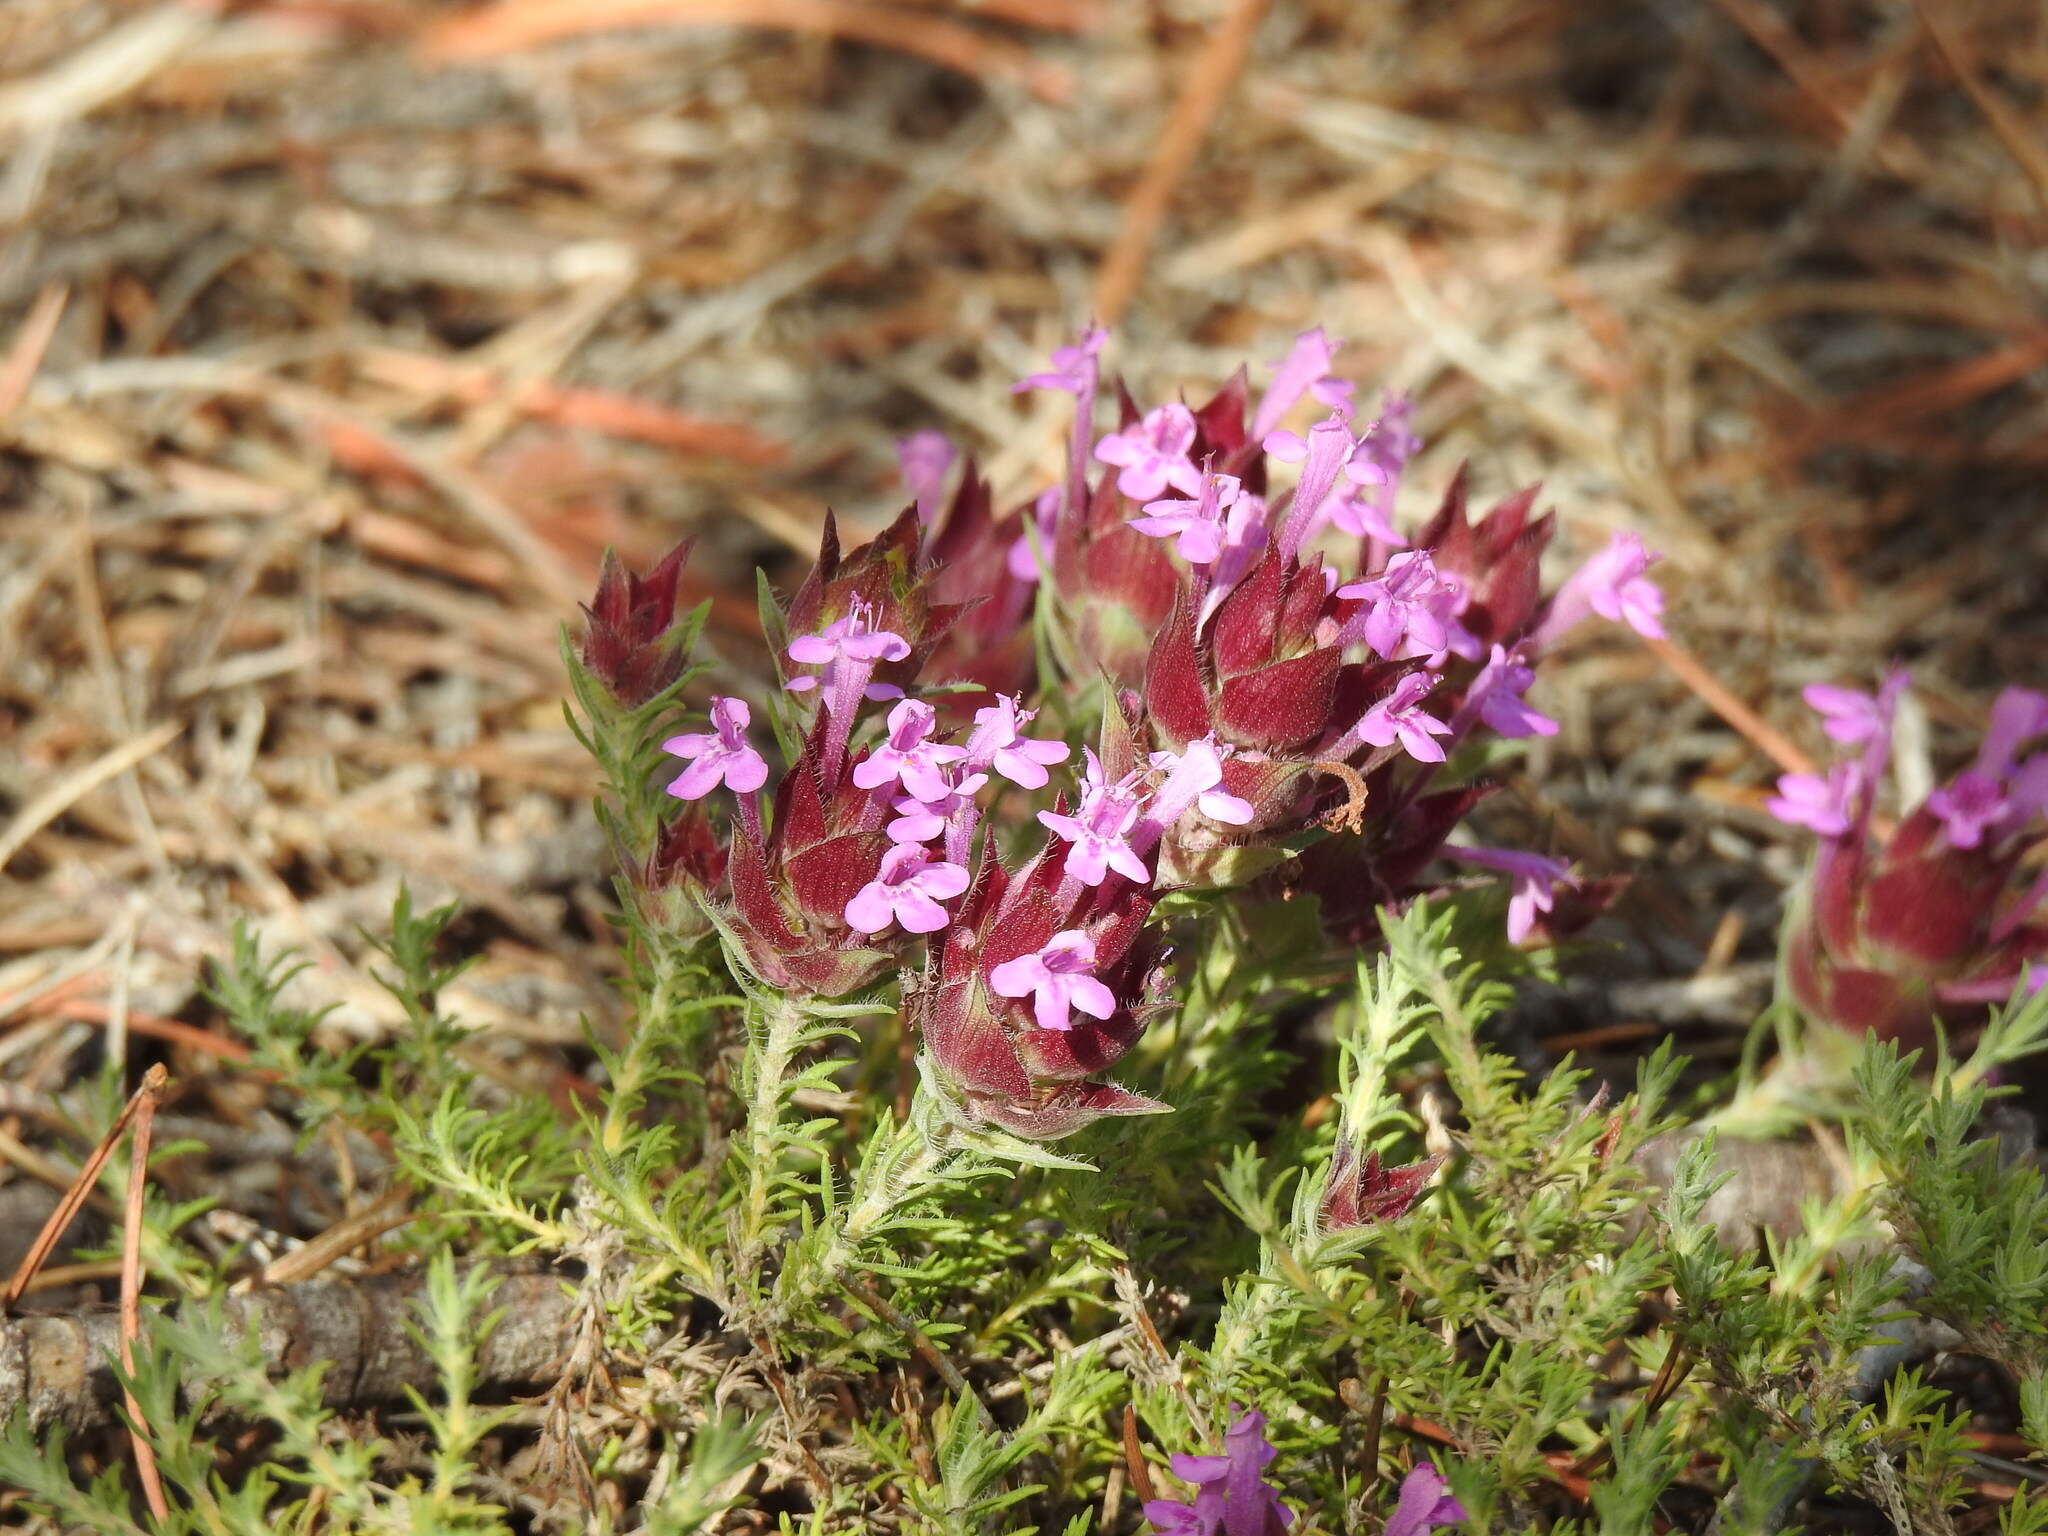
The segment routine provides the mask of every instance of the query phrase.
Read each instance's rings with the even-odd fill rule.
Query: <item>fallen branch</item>
[[[429,1392],[437,1383],[436,1368],[415,1334],[423,1270],[365,1280],[326,1279],[225,1298],[221,1305],[229,1344],[254,1330],[274,1376],[323,1362],[322,1401],[335,1408],[395,1401],[407,1387]],[[0,1321],[0,1423],[25,1409],[32,1430],[58,1425],[75,1432],[111,1422],[122,1392],[112,1366],[119,1352],[120,1314],[114,1308]],[[483,1391],[535,1387],[558,1378],[575,1338],[575,1297],[559,1274],[507,1271],[485,1306],[504,1315],[477,1347],[475,1385]],[[175,1313],[189,1327],[207,1316],[204,1309],[187,1303]]]

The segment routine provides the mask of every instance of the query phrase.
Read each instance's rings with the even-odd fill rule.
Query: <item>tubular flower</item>
[[[1192,565],[1213,565],[1221,558],[1228,543],[1228,512],[1239,498],[1242,483],[1234,476],[1212,475],[1205,478],[1200,496],[1192,500],[1161,500],[1145,503],[1146,516],[1129,520],[1129,527],[1152,538],[1176,538],[1176,552]]]
[[[1432,1462],[1424,1461],[1417,1463],[1403,1480],[1394,1512],[1388,1518],[1384,1536],[1427,1536],[1428,1531],[1468,1519],[1468,1512],[1448,1490],[1448,1484]]]
[[[1096,958],[1094,940],[1082,930],[1067,930],[1055,935],[1039,951],[1007,961],[989,971],[989,982],[994,993],[1005,998],[1034,997],[1034,1018],[1039,1028],[1064,1032],[1071,1028],[1073,1009],[1099,1020],[1108,1018],[1115,1012],[1116,998],[1093,974]]]
[[[1473,716],[1504,739],[1522,739],[1534,735],[1550,736],[1558,733],[1559,723],[1530,707],[1522,696],[1534,681],[1534,670],[1520,661],[1519,654],[1494,644],[1487,662],[1470,685],[1453,727],[1468,728]]]
[[[1412,403],[1403,395],[1389,395],[1384,403],[1381,415],[1366,430],[1343,469],[1346,482],[1332,516],[1338,527],[1356,536],[1373,538],[1395,548],[1407,543],[1391,522],[1401,477],[1408,462],[1421,448],[1421,440],[1412,430]]]
[[[1198,1489],[1193,1503],[1159,1499],[1144,1504],[1145,1517],[1162,1536],[1280,1536],[1293,1523],[1294,1513],[1280,1500],[1279,1491],[1266,1482],[1263,1474],[1279,1453],[1264,1437],[1265,1417],[1256,1411],[1247,1411],[1234,1421],[1224,1435],[1224,1455],[1204,1456],[1176,1453],[1169,1459],[1174,1475]]]
[[[1072,751],[1065,741],[1023,737],[1020,729],[1035,717],[1036,711],[1021,710],[1015,696],[998,695],[994,703],[976,711],[974,728],[965,746],[966,762],[975,769],[990,768],[1019,787],[1039,790],[1049,782],[1048,766],[1065,761]]]
[[[1150,871],[1131,845],[1130,836],[1138,821],[1143,796],[1137,788],[1139,776],[1134,773],[1111,783],[1105,779],[1100,761],[1092,751],[1086,751],[1086,772],[1080,801],[1071,816],[1051,811],[1039,812],[1037,820],[1071,845],[1062,865],[1067,876],[1088,886],[1099,886],[1111,870],[1140,885],[1151,880]]]
[[[944,774],[941,781],[942,794],[928,798],[905,796],[892,800],[892,808],[898,815],[885,829],[889,838],[897,842],[928,842],[974,811],[976,794],[989,782],[985,773],[965,773],[956,765]]]
[[[1435,737],[1452,735],[1452,727],[1419,707],[1434,685],[1435,680],[1422,673],[1407,673],[1390,694],[1375,703],[1353,728],[1360,740],[1377,747],[1398,746],[1417,762],[1442,763],[1447,755]]]
[[[682,800],[698,800],[722,784],[739,794],[750,794],[764,786],[769,773],[766,762],[748,742],[744,733],[751,721],[750,707],[742,700],[721,696],[712,701],[713,732],[676,735],[662,743],[662,751],[686,760],[689,765],[668,787],[668,793]]]
[[[1646,638],[1662,638],[1663,592],[1643,574],[1658,557],[1646,549],[1639,535],[1625,530],[1614,535],[1607,546],[1578,569],[1559,590],[1534,638],[1538,648],[1546,648],[1592,613],[1627,625]]]
[[[1889,758],[1892,711],[1906,678],[1896,672],[1874,696],[1828,687],[1807,690],[1829,736],[1861,752],[1822,775],[1786,775],[1769,807],[1781,820],[1813,830],[1819,840],[1808,888],[1788,942],[1788,977],[1795,997],[1812,1016],[1852,1031],[1924,1044],[1937,1017],[1965,1024],[2014,991],[2048,952],[2047,880],[2028,880],[2024,860],[2048,835],[2048,750],[2026,755],[2028,746],[2048,746],[2048,700],[2025,689],[2001,693],[1976,761],[1902,816],[1887,838],[1876,834],[1875,800]]]
[[[898,461],[905,483],[915,498],[916,511],[921,524],[930,525],[937,517],[944,501],[944,487],[948,472],[958,454],[944,434],[936,431],[920,431],[897,443]]]
[[[1557,886],[1578,884],[1566,861],[1517,850],[1454,846],[1443,849],[1445,857],[1510,874],[1512,882],[1506,929],[1510,942],[1518,945],[1527,941],[1536,927],[1539,915],[1552,912]]]
[[[883,854],[876,877],[847,901],[844,911],[848,926],[867,935],[881,932],[894,923],[911,933],[930,933],[945,926],[949,917],[941,903],[965,893],[969,883],[968,872],[963,867],[945,862],[918,845],[898,843]]]
[[[1191,411],[1185,405],[1171,404],[1147,413],[1136,426],[1107,435],[1096,445],[1096,457],[1104,463],[1119,468],[1117,491],[1130,499],[1143,502],[1157,499],[1170,486],[1192,496],[1202,491],[1202,473],[1188,455],[1197,438],[1197,424]]]
[[[1451,649],[1459,584],[1440,575],[1426,550],[1395,554],[1378,577],[1338,588],[1336,596],[1360,600],[1364,607],[1350,626],[1374,653],[1383,658],[1431,656]]]
[[[1276,429],[1289,411],[1305,394],[1347,419],[1353,412],[1352,395],[1356,385],[1329,373],[1337,349],[1320,326],[1299,334],[1286,357],[1276,365],[1274,378],[1257,409],[1251,427],[1251,436],[1262,439]]]
[[[851,776],[854,786],[875,791],[899,782],[910,795],[925,802],[944,799],[950,791],[944,775],[945,767],[967,756],[966,749],[928,740],[935,724],[935,712],[929,704],[914,700],[902,700],[889,713],[885,739],[854,766]]]

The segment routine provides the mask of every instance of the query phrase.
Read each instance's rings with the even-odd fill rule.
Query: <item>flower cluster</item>
[[[1937,1019],[1977,1011],[2031,981],[2048,955],[2048,877],[2026,871],[2026,857],[2048,834],[2048,695],[2009,687],[1995,701],[1987,730],[1973,762],[1906,812],[1888,836],[1879,836],[1874,812],[1891,756],[1894,711],[1909,682],[1905,672],[1894,671],[1874,694],[1824,684],[1804,691],[1829,737],[1854,752],[1824,773],[1783,775],[1768,808],[1782,821],[1812,830],[1820,838],[1809,895],[1789,942],[1788,971],[1793,992],[1810,1015],[1850,1030],[1924,1044]]]
[[[1603,614],[1655,634],[1660,603],[1641,544],[1624,535],[1545,600],[1536,569],[1552,529],[1525,492],[1473,521],[1461,480],[1412,536],[1397,521],[1396,491],[1417,446],[1405,400],[1360,427],[1320,330],[1301,336],[1256,404],[1243,372],[1209,403],[1142,409],[1119,387],[1115,429],[1095,435],[1102,333],[1092,331],[1019,387],[1071,392],[1077,415],[1061,482],[998,517],[986,482],[929,433],[899,447],[912,504],[881,536],[847,556],[829,514],[817,563],[788,605],[772,713],[795,758],[778,777],[750,735],[763,701],[714,698],[708,725],[665,742],[682,765],[668,791],[688,804],[650,867],[696,890],[744,964],[773,987],[835,997],[923,963],[905,1001],[939,1083],[959,1116],[1033,1137],[1060,1137],[1097,1116],[1161,1109],[1105,1077],[1167,998],[1162,948],[1147,921],[1165,890],[1266,881],[1313,891],[1334,934],[1362,938],[1373,906],[1424,889],[1426,868],[1447,855],[1511,875],[1510,934],[1527,939],[1570,871],[1536,855],[1446,845],[1480,788],[1437,783],[1461,748],[1483,735],[1521,739],[1557,729],[1526,697],[1538,656],[1585,615]],[[1034,731],[1035,616],[1069,678],[1109,680],[1101,738],[1075,755],[1063,732]],[[640,597],[637,586],[601,596],[592,618],[620,628]],[[699,807],[728,793],[736,805],[723,838]],[[1282,424],[1305,401],[1329,413],[1298,434]],[[1017,815],[1016,797],[1044,791],[1052,798]],[[1351,550],[1340,569],[1321,552],[1334,543]]]

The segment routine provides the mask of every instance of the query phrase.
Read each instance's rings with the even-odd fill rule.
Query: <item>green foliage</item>
[[[401,892],[377,969],[400,1023],[376,1040],[339,1039],[309,973],[240,932],[207,989],[307,1138],[346,1127],[386,1148],[415,1219],[383,1240],[426,1278],[405,1334],[429,1365],[433,1389],[343,1413],[326,1406],[321,1363],[291,1370],[222,1323],[235,1257],[194,1241],[195,1205],[145,1198],[142,1251],[155,1308],[129,1386],[174,1513],[158,1525],[109,1447],[11,1422],[0,1436],[0,1483],[51,1526],[126,1533],[720,1531],[728,1511],[773,1511],[786,1532],[1127,1533],[1140,1529],[1130,1456],[1169,1499],[1174,1453],[1213,1454],[1241,1411],[1261,1410],[1297,1529],[1377,1535],[1406,1468],[1431,1457],[1479,1530],[1638,1534],[1671,1527],[1774,1533],[1802,1523],[1814,1498],[1854,1499],[1901,1530],[1953,1531],[1985,1474],[1969,1414],[1933,1362],[1952,1344],[2008,1375],[2022,1437],[2048,1449],[2048,1195],[2037,1170],[2002,1160],[1983,1123],[1998,1074],[2048,1042],[2048,993],[2000,1008],[1961,1065],[1844,1043],[1816,1077],[1750,1075],[1717,1133],[1673,1113],[1683,1063],[1660,1046],[1619,1096],[1568,1060],[1534,1073],[1499,1045],[1499,1023],[1537,969],[1502,943],[1493,895],[1384,915],[1385,948],[1333,969],[1305,904],[1177,894],[1164,901],[1180,999],[1118,1070],[1174,1113],[1104,1122],[1055,1147],[969,1127],[938,1081],[902,1078],[900,987],[823,1006],[780,996],[720,949],[716,915],[625,900],[619,916],[630,1027],[592,1033],[568,1107],[510,1087],[448,1004],[450,908],[421,911]],[[1755,1233],[1715,1217],[1714,1197],[1744,1153],[1731,1128],[1793,1125],[1817,1107],[1846,1126],[1839,1189],[1808,1199],[1798,1231]],[[569,656],[579,730],[608,780],[604,818],[624,868],[645,860],[663,825],[651,742],[684,713],[679,688],[625,711]],[[577,1339],[558,1381],[526,1401],[486,1378],[493,1268],[457,1256],[551,1266],[563,1281]],[[1444,1153],[1434,1186],[1401,1218],[1332,1231],[1322,1215],[1340,1151],[1400,1165]],[[2024,1488],[1997,1515],[2003,1532],[2048,1534],[2048,1502]],[[109,1077],[74,1130],[90,1142],[122,1102]],[[1678,1148],[1664,1190],[1639,1176],[1651,1151]],[[775,696],[767,718],[791,750],[795,720]]]

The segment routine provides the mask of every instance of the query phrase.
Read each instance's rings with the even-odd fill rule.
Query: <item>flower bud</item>
[[[1529,515],[1541,488],[1532,486],[1497,504],[1476,526],[1467,519],[1467,471],[1461,466],[1435,515],[1415,537],[1415,547],[1429,549],[1437,570],[1461,583],[1463,603],[1457,621],[1483,645],[1511,645],[1530,630],[1543,606],[1540,576],[1540,561],[1556,529],[1552,513],[1531,521]]]
[[[587,627],[579,653],[583,664],[628,710],[649,701],[674,684],[689,662],[682,644],[682,579],[695,539],[686,539],[675,547],[644,577],[628,571],[613,553],[606,552],[593,600],[583,607]]]
[[[1435,1154],[1416,1163],[1397,1167],[1383,1167],[1377,1151],[1368,1151],[1362,1163],[1349,1140],[1340,1141],[1327,1176],[1318,1214],[1324,1231],[1340,1231],[1399,1219],[1414,1207],[1445,1160],[1445,1154]]]
[[[970,459],[959,488],[938,521],[927,532],[924,554],[935,570],[931,591],[937,600],[958,610],[958,618],[932,651],[925,670],[930,682],[974,682],[995,695],[1029,692],[1035,676],[1035,656],[1029,622],[1037,587],[1035,565],[1014,558],[1025,538],[1030,505],[998,518],[993,513],[990,487]],[[987,701],[971,696],[950,701],[956,710]],[[1051,558],[1050,529],[1043,550]]]
[[[873,681],[896,692],[911,686],[936,648],[971,602],[939,602],[935,586],[941,574],[923,554],[921,527],[914,507],[906,509],[884,532],[846,558],[841,556],[835,517],[826,511],[818,560],[789,604],[785,622],[792,637],[825,633],[836,622],[856,617],[868,631],[900,636],[906,648],[901,655],[882,660],[872,673]]]

